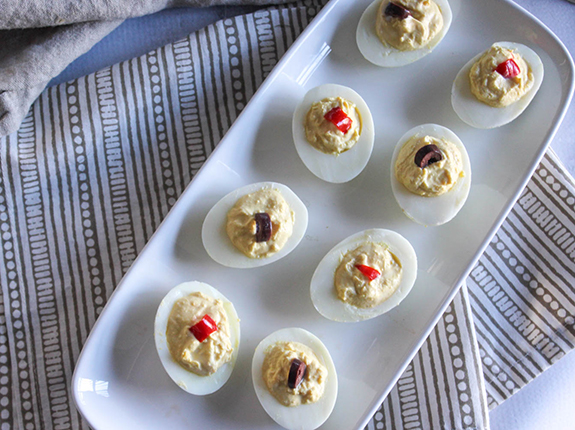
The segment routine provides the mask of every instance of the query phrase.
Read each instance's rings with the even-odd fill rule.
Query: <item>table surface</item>
[[[53,85],[91,73],[118,62],[142,55],[151,50],[185,37],[190,33],[222,18],[253,11],[255,7],[222,6],[201,9],[189,8],[168,10],[149,16],[127,20],[86,54],[75,61],[59,76],[52,81]],[[538,430],[542,428],[563,429],[573,428],[573,419],[575,415],[572,404],[575,393],[575,354],[569,354],[522,390],[490,413],[491,426],[492,430],[507,429]],[[516,0],[516,2],[537,17],[561,39],[573,57],[575,57],[575,32],[572,27],[575,17],[575,5],[565,0]],[[556,136],[551,145],[571,174],[575,177],[575,108],[572,103]]]

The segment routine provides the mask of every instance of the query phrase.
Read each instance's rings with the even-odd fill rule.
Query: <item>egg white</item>
[[[415,282],[417,275],[417,256],[409,241],[395,231],[383,229],[369,229],[357,233],[345,239],[332,248],[319,263],[312,277],[310,288],[311,299],[317,311],[324,317],[334,321],[343,322],[357,322],[373,318],[387,312],[398,305],[410,292]],[[364,309],[355,307],[340,300],[337,296],[334,284],[334,276],[337,268],[345,255],[365,242],[370,242],[386,244],[391,252],[398,258],[402,267],[402,276],[399,287],[389,298],[376,307]]]
[[[252,378],[255,391],[259,401],[264,409],[273,420],[281,426],[287,429],[314,430],[325,422],[333,410],[337,398],[338,382],[336,370],[331,355],[320,339],[308,331],[301,328],[284,328],[272,333],[262,340],[255,350],[252,362]],[[327,368],[328,374],[324,394],[317,402],[293,407],[287,407],[279,403],[268,390],[263,379],[262,370],[266,350],[277,342],[287,342],[289,341],[301,343],[312,349],[320,362]]]
[[[442,29],[438,33],[427,45],[419,49],[411,51],[401,51],[389,45],[383,45],[375,30],[376,20],[376,16],[382,0],[374,0],[366,9],[362,15],[358,24],[356,32],[356,39],[358,47],[363,56],[369,61],[374,64],[381,67],[400,67],[409,64],[418,60],[429,54],[440,42],[448,31],[452,21],[452,12],[448,0],[434,0],[437,4],[443,17],[444,24]]]
[[[485,51],[481,52],[464,65],[457,75],[453,83],[451,94],[452,107],[462,121],[475,128],[486,129],[495,128],[506,124],[517,118],[529,105],[539,89],[544,78],[544,68],[540,57],[530,48],[522,44],[510,42],[498,42],[495,44],[518,52],[528,64],[532,70],[534,78],[533,86],[524,96],[514,103],[502,108],[492,107],[480,101],[472,94],[469,81],[469,72],[474,63],[483,55]]]
[[[294,250],[304,236],[308,223],[308,214],[306,206],[292,190],[283,184],[272,182],[261,182],[244,186],[229,193],[214,205],[205,218],[202,228],[202,239],[205,250],[213,260],[225,266],[235,268],[252,268],[267,265],[284,257]],[[278,190],[287,202],[295,217],[293,232],[283,248],[271,256],[264,258],[249,258],[234,246],[227,234],[226,229],[227,214],[240,197],[264,188],[269,188]]]
[[[299,156],[308,169],[319,178],[332,183],[343,183],[351,180],[361,173],[367,164],[372,153],[374,141],[374,124],[369,107],[360,95],[350,88],[335,84],[324,84],[309,90],[294,112],[292,126],[294,143]],[[329,97],[342,97],[354,103],[359,111],[361,119],[361,133],[358,140],[352,148],[338,155],[326,154],[314,148],[306,139],[304,127],[304,120],[313,102],[319,101]]]
[[[470,160],[465,147],[457,135],[447,128],[436,124],[423,124],[410,130],[399,139],[394,151],[391,162],[391,181],[392,191],[397,202],[407,216],[420,224],[427,226],[434,226],[443,224],[454,218],[463,206],[468,196],[470,190],[472,177]],[[399,152],[405,143],[415,135],[429,135],[439,138],[443,138],[455,144],[460,149],[463,165],[464,177],[460,178],[448,192],[436,197],[425,197],[412,193],[395,178],[395,166]]]
[[[154,328],[155,345],[162,364],[171,379],[182,389],[194,395],[207,395],[219,390],[229,379],[233,371],[238,354],[240,341],[240,321],[233,305],[223,294],[208,284],[196,281],[181,283],[170,290],[160,303],[156,314]],[[168,319],[175,302],[184,297],[194,292],[200,292],[206,295],[222,301],[227,316],[230,329],[230,337],[233,348],[231,361],[219,368],[214,374],[206,376],[200,376],[186,370],[174,361],[168,349],[166,334]]]

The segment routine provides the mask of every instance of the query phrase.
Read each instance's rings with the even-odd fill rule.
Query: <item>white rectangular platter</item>
[[[270,75],[165,220],[114,293],[93,330],[78,361],[73,382],[74,398],[82,414],[95,429],[220,428],[258,429],[276,427],[258,403],[252,384],[250,370],[254,348],[266,335],[279,328],[295,326],[305,328],[321,338],[330,351],[338,371],[339,392],[335,410],[323,428],[334,429],[360,428],[365,425],[437,322],[529,178],[563,118],[573,90],[573,64],[563,46],[542,24],[512,3],[504,0],[450,0],[454,16],[450,31],[433,53],[413,64],[397,69],[381,69],[365,61],[355,44],[355,28],[370,0],[331,0]],[[164,372],[154,346],[153,327],[156,309],[165,293],[179,282],[197,279],[215,286],[234,303],[241,320],[242,337],[237,365],[230,380],[218,393],[204,397],[193,397],[177,387]],[[316,266],[327,251],[344,238],[363,229],[378,227],[396,230],[412,243],[418,256],[418,278],[412,292],[400,306],[373,320],[349,324],[332,322],[319,315],[310,301],[309,284]],[[226,268],[212,261],[204,250],[200,236],[203,219],[213,204],[236,187],[263,180],[285,183],[305,202],[309,212],[308,232],[296,250],[283,259],[265,267],[247,270]],[[437,123],[452,129],[467,146],[474,178],[467,203],[454,220],[440,227],[422,227],[404,216],[392,196],[390,185],[390,157],[396,141],[409,129],[422,123]],[[329,184],[313,176],[299,159],[291,138],[292,111],[308,89],[323,83],[339,83],[355,89],[370,106],[375,124],[375,148],[365,171],[346,184]],[[474,130],[459,120],[450,104],[451,84],[458,70],[473,56],[500,39],[527,44],[539,54],[545,66],[545,77],[538,95],[522,116],[507,126],[492,130]]]

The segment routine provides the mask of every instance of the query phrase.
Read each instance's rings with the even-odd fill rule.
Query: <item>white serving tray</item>
[[[344,429],[363,428],[433,328],[523,188],[554,135],[566,111],[573,92],[574,69],[572,60],[560,41],[536,19],[508,0],[450,0],[454,16],[450,31],[434,52],[416,63],[397,69],[381,69],[364,60],[355,43],[355,26],[370,0],[332,0],[286,53],[185,192],[117,288],[89,336],[77,364],[73,380],[74,401],[93,429],[223,428],[258,429],[276,426],[260,406],[251,383],[250,365],[255,346],[269,333],[282,327],[301,326],[321,338],[330,351],[338,370],[339,392],[335,410],[323,428]],[[229,382],[218,393],[204,397],[193,397],[177,387],[164,371],[154,345],[153,327],[156,309],[165,293],[179,282],[197,280],[211,284],[233,301],[241,320],[242,339],[237,364]],[[309,284],[317,263],[334,244],[359,230],[376,227],[396,230],[410,241],[418,254],[418,280],[405,302],[387,314],[365,322],[348,324],[329,321],[317,314],[310,300]],[[310,219],[306,236],[290,256],[267,266],[250,270],[224,268],[210,259],[203,248],[200,235],[203,219],[213,204],[238,186],[260,181],[276,181],[290,186],[307,205]],[[389,178],[390,158],[398,137],[414,126],[432,121],[452,129],[466,145],[472,162],[473,182],[467,203],[454,221],[439,227],[423,227],[405,218],[392,196]],[[298,157],[291,137],[291,119],[294,108],[308,89],[327,81],[353,87],[370,106],[375,122],[376,139],[372,157],[363,173],[347,184],[328,184],[312,175]],[[499,39],[527,44],[539,54],[545,66],[545,78],[539,93],[522,116],[510,124],[494,130],[475,130],[460,121],[450,106],[451,81],[467,60]]]

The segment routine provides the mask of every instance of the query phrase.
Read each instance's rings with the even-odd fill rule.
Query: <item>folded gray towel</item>
[[[200,7],[223,5],[262,5],[283,3],[288,0],[89,0],[44,0],[28,1],[0,0],[0,82],[0,137],[10,134],[18,129],[30,106],[43,90],[51,79],[59,74],[75,59],[86,52],[127,18],[150,14],[166,8],[183,6]]]

